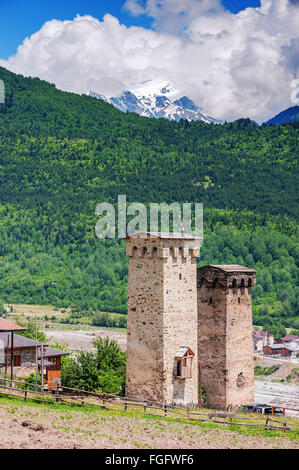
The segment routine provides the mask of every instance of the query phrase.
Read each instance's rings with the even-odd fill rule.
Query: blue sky
[[[16,53],[18,45],[22,44],[23,40],[40,29],[45,22],[53,19],[66,20],[71,20],[78,14],[82,15],[89,14],[101,20],[107,12],[116,17],[127,26],[135,25],[151,28],[151,19],[144,15],[136,17],[131,15],[123,9],[124,0],[25,0],[0,0],[0,58],[6,59],[11,55]],[[260,0],[222,0],[223,5],[232,12],[235,13],[247,7],[255,7],[260,6]]]
[[[55,84],[61,90],[79,93],[98,92],[108,97],[118,96],[126,90],[144,94],[159,93],[162,87],[171,85],[173,99],[188,96],[209,115],[218,119],[231,120],[246,116],[261,123],[294,103],[293,93],[299,78],[299,0],[83,0],[0,0],[0,65],[15,73],[37,77]]]

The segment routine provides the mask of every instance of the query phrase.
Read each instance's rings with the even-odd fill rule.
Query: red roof
[[[5,318],[0,317],[0,332],[4,332],[19,331],[26,331],[26,328],[20,326],[13,322],[9,320],[3,319]]]

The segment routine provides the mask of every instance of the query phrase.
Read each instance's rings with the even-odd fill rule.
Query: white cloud
[[[121,25],[117,19],[108,14],[100,21],[90,16],[77,17],[72,21],[48,21],[39,31],[23,42],[16,54],[0,64],[15,72],[30,76],[36,76],[54,83],[61,89],[81,93],[91,90],[110,96],[119,94],[125,89],[132,89],[139,83],[149,80],[171,82],[181,96],[185,94],[196,101],[206,112],[215,117],[229,120],[241,117],[249,117],[260,122],[291,105],[291,83],[298,73],[298,56],[294,52],[298,47],[299,8],[297,0],[262,0],[261,8],[248,8],[235,15],[223,9],[219,0],[151,0],[141,3],[136,0],[128,0],[125,7],[133,14],[147,14],[153,18],[155,30]]]

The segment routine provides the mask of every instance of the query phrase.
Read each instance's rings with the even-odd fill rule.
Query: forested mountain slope
[[[95,206],[102,201],[116,202],[118,194],[126,194],[129,202],[203,202],[205,210],[204,228],[205,236],[200,263],[239,263],[258,268],[259,285],[255,289],[255,316],[263,323],[295,327],[298,308],[295,286],[298,279],[296,226],[298,202],[298,144],[299,126],[295,123],[282,126],[259,126],[247,119],[221,125],[182,121],[178,123],[160,119],[142,118],[133,113],[124,114],[101,100],[59,91],[52,85],[37,79],[23,78],[0,67],[0,77],[6,86],[6,102],[0,107],[0,298],[10,302],[51,303],[91,310],[126,311],[127,262],[122,241],[100,241],[94,237]]]

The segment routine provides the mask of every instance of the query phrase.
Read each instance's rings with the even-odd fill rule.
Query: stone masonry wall
[[[202,365],[202,382],[206,390],[208,403],[211,407],[219,409],[236,408],[242,405],[251,405],[254,400],[254,374],[252,328],[251,288],[255,283],[255,272],[244,274],[243,272],[225,273],[210,267],[206,269],[198,269],[198,318],[199,324],[198,335],[199,355]]]
[[[192,253],[187,249],[185,253],[176,248],[164,262],[164,368],[166,372],[165,377],[165,398],[167,402],[183,403],[184,404],[198,403],[198,382],[197,329],[197,303],[196,280],[196,257],[197,253]],[[176,376],[177,361],[175,359],[176,352],[183,346],[189,347],[195,355],[192,361],[192,377],[187,379],[181,379]],[[169,246],[171,242],[166,243]]]
[[[163,402],[163,264],[157,253],[153,253],[154,249],[161,249],[158,242],[149,243],[144,240],[135,240],[127,243],[127,253],[130,257],[129,262],[128,294],[127,345],[126,397],[149,400]],[[147,252],[143,253],[145,247]]]
[[[171,403],[198,403],[197,320],[196,275],[196,250],[184,248],[182,240],[149,239],[129,238],[127,242],[127,254],[130,258],[129,265],[128,300],[128,330],[126,396],[134,398]],[[192,365],[192,378],[184,379],[176,378],[176,364],[175,355],[182,346],[188,346],[195,354]]]

